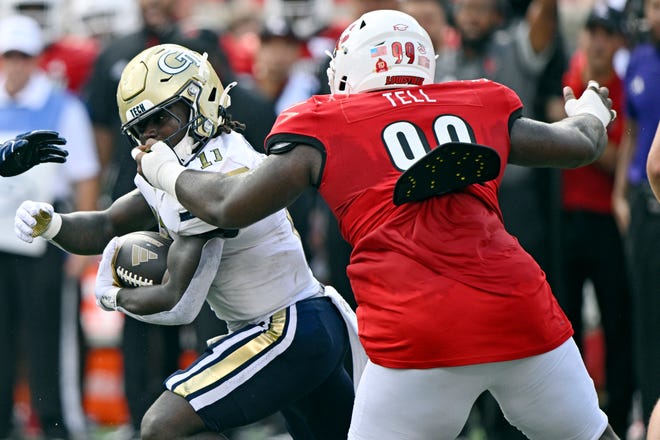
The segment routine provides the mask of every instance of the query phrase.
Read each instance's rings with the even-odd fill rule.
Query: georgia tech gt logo
[[[198,67],[201,67],[201,59],[191,52],[174,49],[171,49],[164,52],[160,57],[158,61],[158,67],[165,73],[173,75],[183,72],[192,64]]]

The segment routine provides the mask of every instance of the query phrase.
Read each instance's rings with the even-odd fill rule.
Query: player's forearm
[[[511,149],[508,163],[525,166],[539,167],[573,168],[588,164],[599,158],[607,145],[607,134],[602,124],[595,116],[584,114],[564,119],[555,123],[549,124],[524,118],[517,119],[513,126],[511,132]]]
[[[158,286],[142,287],[134,289],[122,289],[118,292],[117,299],[118,310],[136,319],[153,324],[166,325],[181,325],[191,323],[198,314],[205,300],[219,269],[224,243],[222,239],[216,238],[208,241],[192,237],[180,237],[173,242],[168,257],[169,277],[166,282]]]
[[[302,151],[279,155],[272,155],[250,172],[231,176],[213,173],[188,170],[180,174],[175,185],[176,197],[182,205],[195,215],[208,223],[226,229],[246,227],[290,205],[310,183],[311,179],[305,162],[307,161],[306,153]]]
[[[577,167],[589,164],[595,161],[601,157],[607,146],[608,138],[607,132],[600,121],[595,116],[588,114],[581,114],[553,123],[559,126],[568,128],[564,133],[568,136],[567,142],[574,147],[576,154],[576,163],[568,166],[571,167]]]
[[[176,304],[180,298],[181,294],[174,289],[170,284],[130,288],[124,288],[120,289],[117,295],[117,305],[127,311],[137,315],[147,315],[171,310]]]
[[[111,238],[116,235],[106,216],[100,211],[81,211],[68,214],[61,214],[62,221],[62,225],[59,231],[51,240],[57,244],[62,248],[70,253],[82,255],[94,255],[101,254],[105,246]]]

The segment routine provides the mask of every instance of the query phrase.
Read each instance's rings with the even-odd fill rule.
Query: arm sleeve
[[[202,307],[218,271],[224,245],[224,240],[219,238],[215,238],[208,241],[203,247],[199,264],[186,290],[179,301],[171,310],[147,315],[137,315],[130,312],[119,306],[117,310],[138,320],[152,324],[167,325],[176,325],[189,324],[195,319]]]

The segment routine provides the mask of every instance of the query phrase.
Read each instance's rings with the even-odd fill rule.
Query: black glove
[[[68,155],[67,151],[58,146],[66,144],[66,140],[60,137],[56,131],[37,130],[18,135],[12,140],[6,142],[0,146],[0,176],[7,177],[18,175],[30,169],[37,164],[47,162],[64,163]]]

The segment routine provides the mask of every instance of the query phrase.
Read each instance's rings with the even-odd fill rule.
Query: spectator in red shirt
[[[582,318],[584,283],[589,280],[593,284],[598,302],[605,341],[605,387],[607,399],[603,402],[615,432],[626,433],[632,399],[633,381],[630,296],[622,240],[613,216],[611,200],[619,147],[623,132],[623,118],[616,118],[608,128],[609,142],[602,156],[592,164],[575,169],[562,170],[561,178],[562,210],[562,288],[555,290],[559,301],[574,327],[576,341],[584,356],[583,335],[584,325]],[[621,116],[624,103],[624,89],[622,80],[614,69],[614,55],[624,44],[621,23],[621,14],[616,10],[601,4],[592,10],[586,21],[580,47],[573,56],[563,79],[564,86],[570,86],[578,95],[585,90],[589,80],[593,79],[609,89],[614,109]]]

